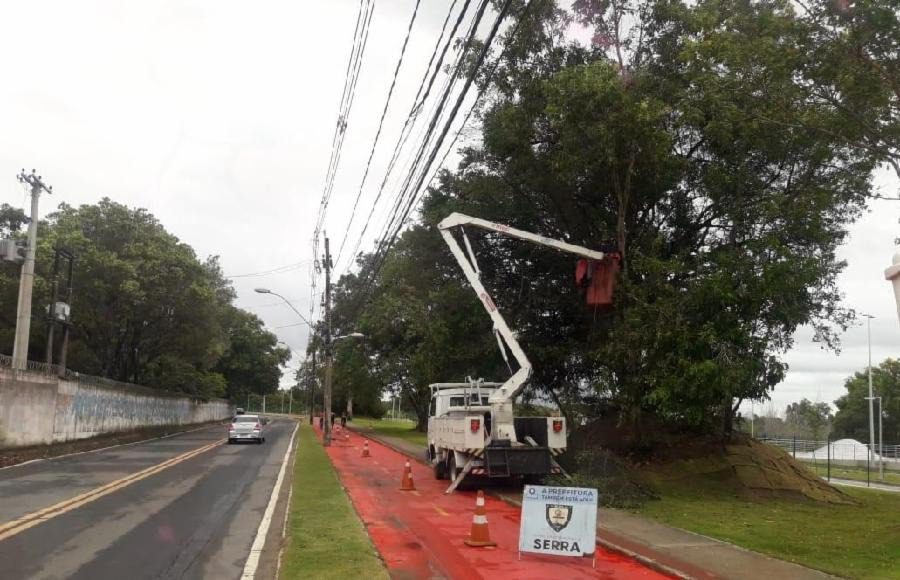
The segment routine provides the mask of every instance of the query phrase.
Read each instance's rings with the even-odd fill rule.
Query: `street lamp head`
[[[264,294],[268,294],[272,293],[270,289],[264,288],[256,288],[253,290],[257,293]]]
[[[361,333],[357,332],[355,332],[347,335],[348,337],[355,338],[365,338],[365,335]]]

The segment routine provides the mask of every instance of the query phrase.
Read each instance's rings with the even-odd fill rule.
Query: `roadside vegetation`
[[[280,577],[287,578],[344,579],[348,578],[387,579],[388,575],[349,499],[339,481],[332,465],[311,427],[304,424],[299,427],[299,439],[292,484],[293,491],[288,522],[286,545],[282,555]]]
[[[72,328],[66,368],[82,373],[200,397],[226,397],[242,402],[249,393],[261,395],[277,391],[282,366],[291,356],[257,316],[234,305],[236,293],[222,271],[217,255],[199,259],[193,248],[169,232],[150,212],[104,199],[95,204],[76,207],[63,203],[41,221],[34,282],[35,312],[40,312],[48,301],[54,284],[64,287],[62,274],[57,281],[53,276],[54,248],[66,249],[77,256],[73,274],[77,290],[71,296]],[[18,269],[2,267],[0,271],[0,353],[12,352],[19,282]],[[0,237],[24,238],[25,212],[2,203],[0,207]],[[32,325],[29,359],[42,361],[47,338],[46,324]]]
[[[897,526],[897,515],[900,511],[900,493],[844,488],[845,493],[853,500],[854,504],[834,504],[783,498],[754,499],[737,495],[731,487],[717,485],[713,478],[687,485],[671,483],[660,489],[661,500],[645,502],[636,512],[668,524],[735,544],[739,546],[844,577],[870,580],[881,579],[897,579],[900,556],[900,533]]]
[[[364,432],[371,430],[378,434],[396,438],[425,447],[427,443],[427,438],[425,433],[417,430],[415,422],[403,420],[381,419],[375,419],[367,417],[354,417],[353,421],[353,425]]]

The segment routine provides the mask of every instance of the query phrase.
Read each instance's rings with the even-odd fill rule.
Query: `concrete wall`
[[[7,369],[0,369],[0,449],[67,441],[150,426],[183,425],[223,419],[231,415],[234,409],[226,400],[202,401],[136,386],[101,386],[59,379],[37,373],[15,373]]]

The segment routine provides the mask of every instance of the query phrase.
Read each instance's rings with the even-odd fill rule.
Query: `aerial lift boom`
[[[458,213],[453,213],[439,223],[438,229],[460,266],[469,283],[477,295],[493,322],[494,330],[503,358],[507,360],[506,348],[511,352],[519,367],[489,398],[491,409],[491,430],[490,437],[492,441],[507,440],[514,445],[518,442],[515,431],[513,412],[513,401],[530,378],[532,366],[513,332],[497,308],[489,293],[480,280],[480,271],[470,242],[465,233],[464,227],[472,227],[532,243],[592,260],[601,261],[607,254],[504,225]],[[465,250],[460,245],[453,231],[456,227],[460,230]]]

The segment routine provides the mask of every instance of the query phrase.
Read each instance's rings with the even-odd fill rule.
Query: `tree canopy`
[[[47,334],[41,313],[49,301],[54,247],[64,248],[76,255],[72,304],[72,328],[67,364],[70,370],[200,396],[234,396],[244,392],[265,393],[277,390],[281,367],[289,358],[289,351],[277,346],[277,337],[265,330],[258,317],[233,307],[234,292],[222,274],[216,257],[199,261],[192,248],[172,235],[145,209],[132,209],[105,198],[97,204],[74,207],[63,204],[40,224],[33,309],[35,320],[32,329],[29,358],[42,361]],[[7,263],[0,271],[0,346],[5,352],[11,350],[15,321],[18,269]],[[3,207],[3,215],[16,220],[16,214]]]
[[[849,377],[844,384],[848,392],[834,402],[838,409],[834,417],[834,436],[840,438],[852,438],[862,442],[869,442],[869,410],[868,371],[864,369]],[[900,361],[888,358],[872,370],[873,394],[877,397],[882,397],[883,413],[883,434],[886,442],[895,444],[900,443]],[[876,439],[878,431],[878,406],[876,400],[874,408]]]
[[[623,258],[614,307],[605,311],[588,309],[573,283],[573,259],[516,241],[470,232],[486,286],[518,334],[535,367],[531,394],[556,400],[566,412],[588,399],[635,422],[648,415],[669,423],[727,433],[741,400],[766,398],[787,372],[782,357],[799,325],[814,325],[818,339],[831,347],[853,314],[842,307],[835,278],[844,266],[835,253],[872,191],[872,171],[896,154],[896,27],[897,10],[869,4],[841,12],[820,1],[801,14],[787,1],[748,2],[727,0],[639,2],[578,0],[569,14],[546,1],[519,12],[520,26],[511,28],[481,115],[481,139],[463,149],[459,168],[443,172],[424,198],[419,222],[406,229],[372,282],[363,282],[380,256],[361,256],[359,275],[342,279],[336,309],[372,337],[369,363],[385,385],[397,385],[418,409],[427,381],[504,376],[487,318],[440,240],[434,225],[454,210],[586,246],[618,250]],[[593,44],[586,47],[566,40],[563,31],[573,19],[593,30]],[[857,116],[879,121],[867,131],[860,130]],[[848,59],[850,47],[867,55]]]

